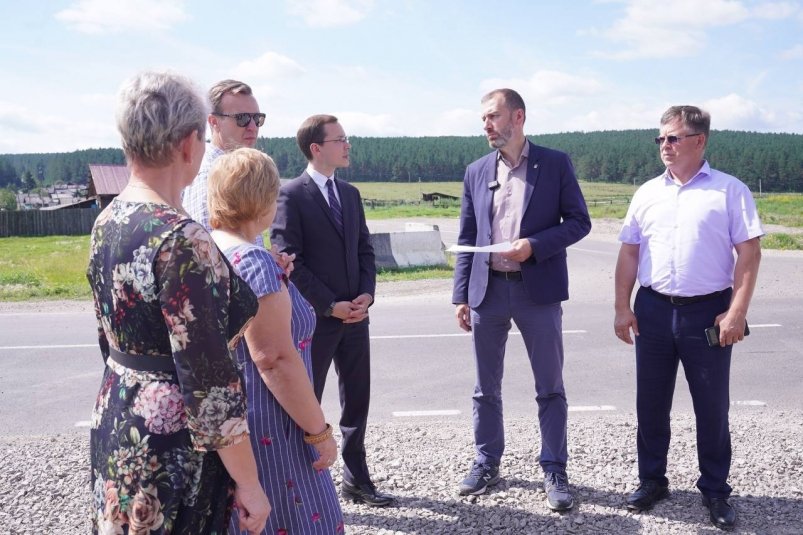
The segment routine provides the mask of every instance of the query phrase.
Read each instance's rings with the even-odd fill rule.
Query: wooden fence
[[[47,211],[34,210],[24,211],[0,211],[0,237],[21,236],[78,235],[89,235],[95,220],[101,210],[100,208],[85,208]],[[434,201],[415,201],[363,199],[363,203],[366,209],[372,209],[390,206],[409,205],[422,205],[440,207],[460,206],[460,200],[441,199]],[[591,206],[621,204],[627,204],[631,201],[629,196],[587,199],[587,204]]]
[[[89,235],[95,220],[101,211],[99,208],[84,208],[80,209],[9,211],[0,211],[0,237],[21,236],[79,235]]]

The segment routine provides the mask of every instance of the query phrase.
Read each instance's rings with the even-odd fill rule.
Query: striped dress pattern
[[[304,432],[290,417],[267,388],[251,358],[244,338],[236,348],[236,359],[242,369],[246,387],[248,406],[247,416],[251,441],[257,462],[260,480],[273,508],[263,533],[273,535],[312,534],[335,534],[344,532],[343,518],[336,490],[329,470],[315,471],[311,464],[319,457],[315,448],[303,442]],[[303,360],[311,382],[311,341],[315,326],[315,311],[286,277],[269,252],[261,247],[250,244],[231,247],[224,252],[240,276],[251,288],[258,298],[279,291],[286,284],[292,303],[291,331],[299,354]],[[240,533],[237,516],[232,514],[229,533]]]

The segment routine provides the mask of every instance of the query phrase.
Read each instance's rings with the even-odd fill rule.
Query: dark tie
[[[327,179],[327,189],[330,208],[334,219],[338,229],[342,231],[343,227],[343,220],[342,209],[334,190],[334,179]]]

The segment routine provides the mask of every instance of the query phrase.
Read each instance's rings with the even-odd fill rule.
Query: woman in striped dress
[[[330,534],[343,532],[343,519],[335,488],[328,469],[337,457],[337,446],[312,388],[310,345],[315,325],[315,313],[266,249],[254,244],[256,237],[269,228],[275,215],[279,184],[278,172],[273,161],[259,150],[241,148],[219,157],[209,175],[209,203],[213,238],[239,274],[249,285],[259,299],[259,311],[245,332],[245,339],[236,349],[237,360],[243,369],[248,400],[247,416],[261,483],[271,501],[272,510],[264,534]],[[229,533],[241,533],[237,518],[232,518]]]

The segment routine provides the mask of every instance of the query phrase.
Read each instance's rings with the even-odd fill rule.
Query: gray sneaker
[[[568,484],[568,478],[565,474],[561,474],[553,472],[546,472],[544,479],[544,489],[547,495],[547,503],[549,508],[554,511],[565,511],[571,509],[574,504],[574,499]]]
[[[499,482],[499,471],[498,466],[487,464],[482,464],[474,462],[469,474],[461,483],[459,489],[459,495],[480,495],[484,493],[487,487],[495,485]]]

